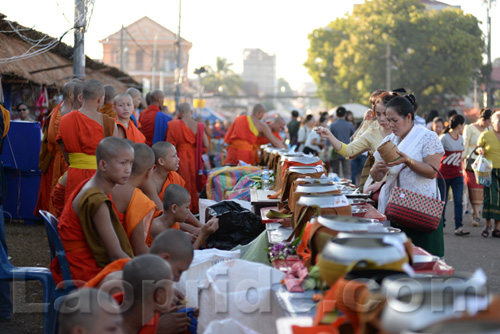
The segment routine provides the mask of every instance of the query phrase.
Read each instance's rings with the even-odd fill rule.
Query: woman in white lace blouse
[[[414,124],[414,111],[415,97],[411,94],[404,97],[396,97],[387,104],[385,111],[386,117],[393,133],[385,138],[381,144],[390,140],[398,147],[398,152],[401,157],[393,163],[385,163],[378,152],[374,155],[376,161],[371,170],[371,175],[375,181],[380,181],[387,173],[387,180],[380,193],[378,207],[379,211],[384,212],[393,186],[394,186],[397,174],[401,171],[399,178],[401,187],[426,196],[433,197],[439,196],[436,178],[441,158],[444,152],[443,147],[436,133],[429,130],[422,126]],[[423,248],[435,255],[444,256],[443,228],[441,223],[438,230],[430,234],[408,229],[402,229],[411,238],[414,244]]]

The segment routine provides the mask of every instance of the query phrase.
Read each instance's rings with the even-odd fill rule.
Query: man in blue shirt
[[[337,120],[330,125],[330,130],[335,137],[340,141],[344,143],[349,143],[351,138],[355,131],[353,124],[346,120],[346,110],[343,106],[339,106],[336,111],[336,116]],[[351,175],[351,162],[347,160],[342,156],[333,151],[332,159],[330,165],[333,172],[344,178],[349,178]]]

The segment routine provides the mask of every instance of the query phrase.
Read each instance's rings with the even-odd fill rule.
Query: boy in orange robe
[[[141,129],[141,125],[138,120],[137,113],[138,109],[141,104],[141,100],[142,100],[141,96],[141,92],[138,89],[131,87],[127,89],[126,93],[130,95],[132,97],[133,103],[133,113],[131,117],[131,119],[134,123],[138,129]]]
[[[171,184],[177,184],[184,187],[185,183],[182,177],[176,172],[179,166],[179,159],[175,148],[172,144],[162,141],[154,144],[152,148],[155,156],[155,161],[156,167],[151,177],[141,188],[148,197],[155,202],[158,210],[162,210],[163,206],[162,198],[166,187]],[[187,221],[188,223],[196,228],[201,228],[202,225],[190,211]],[[186,230],[192,234],[196,235],[200,232],[186,225],[183,226],[183,230],[188,229]]]
[[[154,154],[151,148],[144,144],[136,143],[132,145],[134,152],[134,162],[131,174],[126,184],[115,186],[111,192],[111,199],[120,220],[127,234],[135,255],[145,254],[148,250],[145,241],[146,235],[144,230],[148,231],[152,220],[156,212],[156,205],[139,188],[150,178],[154,164]]]
[[[164,97],[163,91],[159,90],[155,90],[150,95],[151,103],[140,115],[139,119],[141,126],[141,130],[146,138],[146,145],[151,146],[156,142],[165,140],[169,124],[171,117],[162,112],[161,109],[163,105]]]
[[[199,213],[199,205],[197,185],[196,179],[199,172],[196,167],[203,170],[203,162],[201,158],[202,151],[197,152],[197,137],[201,136],[199,140],[202,140],[202,148],[208,147],[208,139],[205,133],[204,124],[196,121],[192,118],[193,111],[189,103],[183,103],[178,106],[179,115],[179,119],[170,121],[166,141],[175,146],[180,160],[178,172],[186,182],[185,187],[189,192],[191,196],[191,212],[195,213]]]
[[[266,113],[265,107],[261,104],[258,104],[254,106],[251,116],[243,115],[237,117],[227,132],[224,138],[224,142],[229,144],[225,161],[225,165],[237,165],[239,160],[252,165],[256,164],[255,157],[255,146],[257,137],[261,132],[265,138],[266,137],[273,146],[279,148],[286,148],[284,144],[275,137],[268,126],[260,121]]]
[[[100,113],[109,117],[113,119],[115,119],[116,115],[116,113],[113,107],[113,101],[116,94],[116,91],[114,87],[110,85],[105,85],[104,88],[105,93],[104,100],[104,104],[99,110]]]
[[[113,106],[117,116],[115,120],[117,125],[119,138],[125,138],[130,140],[136,143],[145,143],[145,137],[139,130],[131,119],[131,117],[133,114],[133,101],[131,96],[126,93],[117,95],[114,99]]]
[[[169,311],[174,297],[174,289],[172,285],[173,275],[170,265],[159,256],[150,254],[146,254],[138,256],[127,262],[123,269],[123,283],[124,291],[121,306],[123,321],[123,328],[125,333],[134,334],[153,334],[157,332],[160,314]]]
[[[126,234],[118,218],[110,200],[107,196],[116,184],[126,184],[130,175],[134,157],[133,149],[125,140],[111,137],[102,140],[97,147],[96,156],[98,169],[95,174],[90,180],[82,182],[75,190],[66,203],[58,225],[58,230],[70,268],[72,279],[76,281],[87,281],[92,278],[109,263],[120,258],[128,258],[133,256],[133,251]],[[62,280],[57,257],[51,262],[51,270],[57,284]]]
[[[170,229],[176,229],[177,225],[182,226],[187,219],[190,213],[189,205],[190,203],[190,196],[188,191],[183,187],[176,184],[171,184],[166,189],[163,198],[163,211],[161,215],[153,220],[150,230],[148,232],[148,237],[146,243],[150,243],[158,235],[163,231]],[[194,241],[193,248],[198,249],[206,240],[206,239],[218,229],[218,217],[213,217],[206,224],[201,227],[198,235]]]
[[[78,185],[83,181],[93,176],[96,170],[95,151],[100,141],[105,137],[117,134],[117,129],[114,120],[105,115],[101,114],[97,111],[103,103],[104,95],[104,90],[102,84],[96,80],[90,80],[84,83],[83,94],[83,102],[82,107],[78,110],[74,110],[63,117],[60,123],[59,132],[57,139],[60,144],[69,164],[68,169],[65,197],[66,201]]]
[[[56,106],[49,115],[47,119],[47,126],[45,127],[44,136],[42,140],[42,147],[40,152],[39,161],[40,168],[42,172],[41,176],[37,203],[34,212],[35,215],[39,216],[39,210],[45,210],[55,214],[50,195],[53,188],[53,176],[55,171],[60,169],[60,157],[64,159],[59,145],[55,142],[55,138],[57,135],[57,131],[53,134],[55,121],[59,124],[61,116],[73,110],[73,92],[75,84],[74,82],[69,82],[64,84],[61,90],[63,97],[63,101]],[[63,168],[66,168],[65,162]],[[53,167],[57,164],[57,168]]]

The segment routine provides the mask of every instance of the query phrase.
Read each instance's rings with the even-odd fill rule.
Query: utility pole
[[[391,59],[391,49],[390,40],[390,36],[389,34],[387,38],[386,53],[386,90],[389,91],[391,90],[391,66],[392,68]]]
[[[490,109],[493,107],[493,97],[492,80],[491,76],[492,72],[491,49],[491,19],[490,14],[491,4],[491,0],[486,0],[487,8],[487,61],[488,71],[486,81],[486,92],[487,100],[485,106]]]
[[[123,71],[124,71],[124,26],[122,25],[120,32],[120,70]]]
[[[75,0],[75,9],[74,30],[75,28],[74,37],[73,66],[73,77],[83,80],[85,79],[85,61],[84,40],[84,36],[86,23],[85,10],[85,5],[84,0]]]
[[[181,34],[180,36],[181,28],[181,0],[179,0],[179,16],[177,42],[177,62],[176,66],[177,70],[176,81],[175,101],[176,111],[177,109],[180,101],[180,91],[181,69]]]

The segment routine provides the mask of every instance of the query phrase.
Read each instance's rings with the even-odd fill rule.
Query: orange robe
[[[183,178],[177,172],[171,171],[170,171],[162,187],[162,189],[158,195],[161,201],[163,202],[163,196],[166,188],[171,184],[177,184],[183,187],[185,187],[185,182]]]
[[[169,124],[166,141],[167,141],[176,147],[179,158],[180,159],[178,172],[185,181],[185,187],[189,192],[191,196],[191,203],[190,208],[191,212],[195,214],[199,212],[198,195],[196,180],[197,173],[196,166],[196,145],[197,137],[185,123],[181,120],[172,120]]]
[[[113,104],[104,104],[99,111],[101,113],[104,115],[106,115],[114,119],[116,116],[116,112],[114,111]]]
[[[87,282],[84,286],[84,287],[89,288],[93,288],[98,286],[105,277],[111,273],[118,271],[122,271],[126,263],[131,260],[130,258],[126,258],[124,259],[120,259],[112,262],[102,269],[98,274],[88,281]]]
[[[97,263],[103,259],[104,244],[102,246],[102,240],[88,239],[91,235],[84,232],[93,229],[96,235],[95,226],[90,226],[91,216],[86,216],[87,223],[83,222],[73,209],[72,204],[75,198],[83,187],[89,181],[84,181],[79,184],[68,200],[60,217],[58,225],[58,230],[63,246],[65,250],[72,278],[77,284],[88,281],[100,272],[110,262],[100,265]],[[92,210],[97,210],[100,204],[95,202],[91,203],[92,199],[86,195],[87,193],[91,193],[94,189],[89,189],[86,192],[78,206],[80,211],[80,217]],[[50,266],[54,279],[57,285],[62,279],[62,275],[60,272],[59,263],[56,256],[53,260]],[[115,211],[112,209],[111,202],[104,194],[99,193],[100,199],[106,198],[102,203],[106,203],[110,212],[112,221],[118,221]],[[125,245],[120,242],[122,249],[130,255],[131,251],[130,245]],[[100,243],[101,249],[92,250],[90,243]],[[115,233],[121,233],[115,229]],[[116,227],[116,223],[112,225]],[[86,227],[82,226],[86,223]],[[105,253],[104,257],[108,257]]]
[[[64,157],[61,146],[57,140],[61,119],[62,118],[59,108],[52,116],[50,119],[48,129],[48,148],[52,153],[54,157],[52,180],[51,189],[53,189],[57,185],[58,181],[62,175],[66,172],[68,166]]]
[[[254,146],[257,140],[258,132],[250,116],[242,115],[237,117],[227,132],[224,138],[224,142],[229,144],[225,161],[225,165],[237,165],[239,160],[241,160],[249,164],[254,165],[255,163]]]
[[[66,195],[65,186],[59,182],[58,181],[56,185],[53,189],[51,193],[51,202],[53,205],[54,211],[55,211],[54,215],[57,219],[60,217],[64,208],[65,200],[65,193]]]
[[[138,188],[135,188],[126,210],[124,214],[117,211],[115,206],[115,210],[121,222],[129,239],[133,231],[137,226],[140,223],[145,219],[145,225],[144,229],[148,230],[152,220],[156,211],[156,204],[148,197]],[[110,194],[111,201],[113,201]]]
[[[46,170],[42,171],[38,193],[38,197],[34,212],[34,215],[39,216],[39,210],[44,210],[54,214],[55,212],[51,203],[51,196],[53,176],[54,156],[54,150],[50,148],[49,139],[49,135],[50,127],[47,127],[44,132],[44,136],[43,141],[47,141],[47,150],[44,154],[53,156]],[[62,103],[59,103],[52,111],[48,117],[49,119],[49,124],[55,116],[56,112],[60,116],[59,110]],[[42,150],[40,153],[40,159],[43,160],[44,159]]]
[[[133,121],[129,120],[128,128],[124,128],[126,127],[120,122],[116,119],[115,119],[117,126],[122,128],[124,130],[126,138],[134,142],[135,143],[145,143],[146,139],[144,135],[139,130],[135,125]]]
[[[155,105],[150,105],[144,110],[140,114],[138,122],[140,121],[142,133],[146,136],[146,143],[148,146],[152,146],[153,142],[154,133],[155,127],[156,113],[160,112],[160,108]]]
[[[269,140],[264,136],[258,136],[256,141],[256,145],[259,146],[270,143],[269,142]],[[275,137],[277,138],[281,141],[283,140],[280,135],[279,132],[272,132]]]
[[[104,137],[104,131],[101,125],[77,110],[75,110],[62,117],[60,124],[59,133],[57,137],[58,141],[62,140],[64,144],[64,149],[68,154],[75,153],[83,153],[90,156],[95,156],[96,149],[99,143]],[[91,178],[95,174],[97,163],[94,168],[76,168],[71,166],[71,160],[68,169],[65,198],[66,202],[74,190],[83,180]],[[108,116],[103,115],[105,119]],[[103,121],[106,122],[104,118]]]

